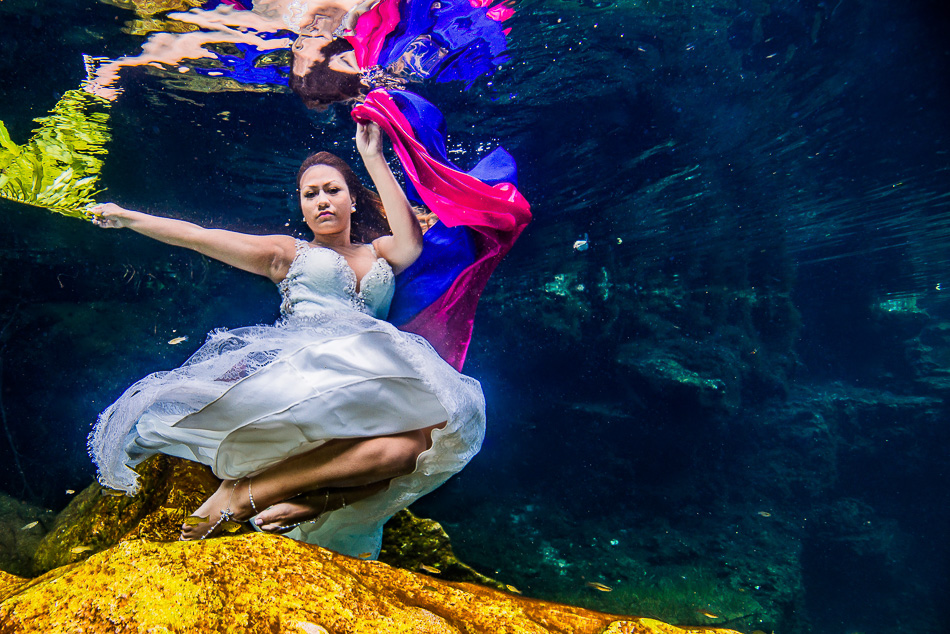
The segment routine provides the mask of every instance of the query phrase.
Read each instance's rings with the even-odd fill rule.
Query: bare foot
[[[262,531],[278,533],[289,530],[304,522],[315,520],[326,511],[341,508],[344,499],[339,490],[332,492],[325,489],[298,496],[286,501],[270,506],[255,517],[253,521]]]
[[[193,540],[216,536],[223,531],[237,527],[239,522],[247,519],[252,515],[247,492],[247,485],[244,480],[236,481],[227,481],[222,481],[216,492],[197,509],[182,525],[180,540]],[[232,517],[232,521],[225,519],[219,522],[222,518],[222,512],[228,513]]]
[[[389,481],[385,480],[357,487],[322,489],[301,495],[269,507],[256,516],[253,520],[257,527],[266,532],[279,533],[286,532],[302,523],[318,519],[324,512],[336,510],[385,490],[389,485]]]

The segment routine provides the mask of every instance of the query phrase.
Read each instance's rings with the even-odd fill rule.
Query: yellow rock
[[[24,578],[0,571],[0,601],[1,601],[14,594],[22,587],[30,581]]]
[[[85,558],[96,552],[104,550],[124,540],[145,539],[152,541],[166,541],[177,540],[185,517],[195,509],[216,490],[218,483],[208,468],[196,463],[158,454],[138,468],[142,487],[140,493],[134,497],[102,495],[103,489],[96,483],[78,494],[57,518],[55,523],[38,547],[33,562],[34,573],[39,574]],[[90,550],[79,550],[88,546]]]
[[[278,536],[254,533],[205,541],[156,543],[139,540],[124,541],[77,564],[61,568],[16,589],[0,605],[0,632],[57,632],[246,632],[364,634],[448,634],[490,632],[531,633],[563,632],[598,634],[680,634],[710,630],[677,628],[649,619],[621,618],[587,610],[524,598],[473,584],[449,582],[391,567],[381,562],[359,560]],[[2,578],[0,583],[18,584],[24,580]]]
[[[138,15],[149,16],[172,11],[186,11],[196,7],[200,7],[204,4],[204,0],[100,0],[106,3],[122,8],[135,11]]]

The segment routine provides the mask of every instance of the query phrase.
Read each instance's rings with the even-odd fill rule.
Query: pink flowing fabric
[[[497,0],[469,0],[472,7],[490,7],[487,13],[488,17],[501,23],[514,15],[514,11],[513,9],[502,4],[496,4],[493,7],[492,4],[497,2]]]
[[[461,370],[471,338],[477,301],[491,274],[531,219],[530,206],[512,183],[500,183],[492,186],[448,166],[429,154],[415,136],[409,123],[399,110],[391,96],[384,90],[373,90],[363,103],[352,110],[354,120],[376,122],[388,134],[407,177],[412,181],[425,204],[449,227],[466,226],[474,233],[477,252],[476,260],[461,273],[445,293],[401,328],[425,337],[443,358],[455,368]]]
[[[382,0],[378,4],[365,13],[361,15],[354,28],[354,34],[345,37],[354,48],[358,64],[361,69],[369,69],[376,64],[385,43],[386,38],[394,29],[400,20],[399,5],[399,0]]]

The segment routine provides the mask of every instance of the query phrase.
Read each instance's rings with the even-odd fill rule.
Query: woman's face
[[[335,168],[325,165],[315,165],[306,170],[300,182],[300,203],[304,218],[309,228],[317,235],[330,235],[349,230],[354,201],[350,194],[342,174]]]
[[[333,41],[333,37],[320,34],[314,35],[300,35],[292,45],[293,61],[291,72],[296,75],[303,77],[309,72],[312,67],[325,61],[324,49]],[[348,74],[360,74],[354,50],[347,50],[330,56],[327,67],[331,70]]]

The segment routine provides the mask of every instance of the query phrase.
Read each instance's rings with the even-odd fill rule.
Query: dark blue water
[[[512,62],[467,93],[452,85],[426,89],[447,114],[453,161],[469,165],[500,141],[520,160],[520,188],[534,205],[535,219],[483,296],[466,372],[481,380],[489,403],[489,434],[482,452],[461,475],[413,508],[445,524],[462,559],[529,594],[620,613],[648,614],[683,624],[723,623],[743,631],[831,633],[945,631],[950,601],[948,410],[950,387],[950,85],[949,19],[943,4],[935,1],[576,2],[523,1],[512,25]],[[0,200],[0,387],[4,432],[0,439],[0,490],[15,498],[58,510],[94,477],[84,440],[97,413],[142,374],[180,364],[212,328],[272,321],[278,314],[274,287],[201,257]],[[313,148],[356,157],[346,108],[309,113],[292,94],[206,93],[168,85],[166,77],[136,69],[124,76],[125,93],[112,109],[112,138],[104,174],[107,198],[127,206],[240,230],[280,232],[297,217],[292,194],[296,164]],[[100,3],[5,1],[0,6],[0,116],[18,143],[28,138],[33,122],[83,79],[82,53],[116,57],[136,50],[142,39],[122,31],[131,13]],[[166,341],[184,334],[190,343],[170,347]],[[612,592],[594,591],[587,581],[607,584]],[[586,234],[589,250],[571,247]]]

